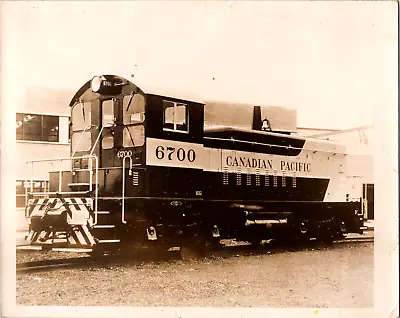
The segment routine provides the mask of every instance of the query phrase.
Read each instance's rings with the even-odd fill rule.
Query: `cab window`
[[[73,106],[71,116],[72,126],[71,147],[73,152],[78,151],[86,151],[90,150],[91,146],[91,135],[90,131],[91,119],[91,102],[82,102]]]
[[[102,149],[112,149],[114,146],[114,137],[110,130],[104,130],[103,132],[102,145]]]
[[[188,109],[186,104],[163,100],[163,129],[168,131],[188,132]]]
[[[144,96],[140,94],[132,94],[124,96],[123,101],[123,124],[125,125],[142,123],[144,122],[145,102]]]
[[[88,127],[91,123],[91,103],[89,102],[83,102],[85,103],[80,103],[73,106],[72,113],[72,119],[71,117],[72,123],[72,130],[74,131],[83,130]]]
[[[107,126],[115,124],[114,123],[114,101],[112,100],[106,100],[102,102],[102,122],[103,126]]]
[[[75,132],[72,134],[71,145],[72,148],[74,152],[77,151],[77,152],[82,151],[86,151],[90,150],[91,146],[91,133],[87,131],[85,132],[81,131],[79,132]]]
[[[131,126],[125,126],[123,132],[123,147],[134,147],[143,146],[145,141],[144,126],[142,125],[133,125]]]

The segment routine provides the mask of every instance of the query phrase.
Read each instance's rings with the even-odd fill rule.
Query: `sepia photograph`
[[[0,3],[1,207],[1,317],[9,317],[241,317],[398,317],[398,3],[392,1],[6,1]]]

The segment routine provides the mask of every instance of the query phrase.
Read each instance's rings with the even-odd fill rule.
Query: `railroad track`
[[[356,238],[350,237],[352,238],[348,238],[341,240],[335,241],[334,244],[352,243],[358,243],[356,242],[363,243],[370,242],[374,242],[374,237],[364,237]]]
[[[88,257],[83,257],[85,258],[80,257],[80,258],[56,259],[50,260],[46,260],[27,262],[17,264],[16,267],[17,273],[31,272],[35,272],[46,271],[54,269],[69,268],[80,267],[83,265],[90,265],[92,260]]]
[[[44,272],[63,269],[80,269],[102,267],[108,267],[108,266],[129,264],[136,265],[144,262],[161,261],[175,261],[180,259],[179,251],[175,249],[174,251],[153,253],[155,252],[151,250],[146,250],[138,252],[134,252],[128,255],[124,254],[105,255],[94,257],[86,256],[82,257],[59,259],[43,260],[20,263],[16,265],[17,274]],[[260,247],[256,247],[246,244],[238,244],[226,245],[220,249],[207,253],[205,257],[216,257],[227,258],[240,255],[241,256],[271,254],[307,250],[311,249],[332,248],[339,247],[344,244],[370,243],[374,241],[374,236],[357,236],[355,237],[348,237],[342,240],[335,241],[333,244],[322,244],[315,241],[311,241],[306,244],[292,246],[276,244],[266,244]]]
[[[46,260],[18,263],[16,266],[16,270],[17,274],[42,272],[45,271],[50,271],[62,269],[89,269],[103,267],[109,267],[115,265],[120,265],[129,264],[136,265],[147,262],[156,261],[164,261],[179,260],[179,252],[168,252],[166,251],[162,253],[154,254],[154,251],[146,250],[145,251],[133,252],[127,255],[125,254],[116,254],[104,255],[93,257],[89,256],[82,257]]]

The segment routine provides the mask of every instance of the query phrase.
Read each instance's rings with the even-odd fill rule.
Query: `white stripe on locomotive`
[[[79,244],[83,245],[87,245],[87,243],[80,231],[80,229],[74,231],[79,241]]]
[[[152,166],[156,166],[177,167],[181,168],[204,169],[204,149],[203,144],[192,143],[169,140],[150,138],[146,138],[146,164]]]
[[[96,244],[94,239],[87,226],[82,226],[82,228],[88,238],[90,242],[90,244],[94,245]]]
[[[330,178],[338,174],[345,164],[345,150],[344,146],[322,141],[312,141],[306,140],[303,148],[298,156],[288,156],[259,153],[237,150],[223,149],[203,147],[203,145],[199,144],[175,141],[151,138],[146,138],[146,164],[152,166],[162,166],[182,168],[190,168],[201,169],[212,172],[222,172],[223,168],[227,167],[229,172],[234,173],[238,173],[238,166],[229,161],[228,157],[240,159],[240,157],[250,160],[251,166],[246,165],[246,168],[250,168],[250,173],[255,174],[257,168],[265,168],[263,167],[253,166],[253,159],[258,163],[264,164],[269,168],[269,164],[273,165],[272,170],[277,169],[277,176],[282,176],[284,170],[286,176],[290,176],[296,173],[296,177],[319,178]],[[195,154],[195,159],[191,163],[187,158],[187,152],[192,149]],[[179,159],[177,153],[179,149],[182,149]]]

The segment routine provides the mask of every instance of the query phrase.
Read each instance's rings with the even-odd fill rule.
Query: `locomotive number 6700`
[[[164,159],[166,156],[169,160],[173,160],[176,158],[180,161],[188,160],[190,162],[194,162],[196,158],[196,154],[194,150],[190,148],[187,152],[184,148],[166,147],[160,145],[156,147],[155,152],[156,158],[160,160]]]

